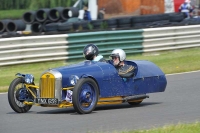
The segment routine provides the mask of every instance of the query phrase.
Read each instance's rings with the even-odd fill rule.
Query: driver
[[[102,55],[99,55],[99,51],[97,46],[93,44],[89,44],[85,46],[83,50],[83,54],[86,60],[96,61],[103,62],[107,62],[103,57]],[[68,102],[72,103],[72,96],[73,92],[71,90],[67,90],[66,93],[65,101],[66,100]]]
[[[93,44],[88,44],[88,45],[84,47],[83,52],[83,54],[86,60],[96,61],[105,62],[106,62],[106,61],[101,54],[100,56],[99,54],[99,50],[97,46]]]
[[[117,70],[119,75],[124,78],[129,78],[133,76],[134,76],[134,66],[125,64],[126,54],[124,51],[125,50],[120,49],[117,49],[113,50],[110,56],[111,58],[112,56],[113,64]]]

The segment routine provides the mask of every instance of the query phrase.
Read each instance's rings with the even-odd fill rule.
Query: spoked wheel
[[[95,108],[98,101],[99,94],[98,87],[95,81],[90,78],[83,78],[78,81],[73,90],[72,101],[74,108],[79,114],[84,114],[91,113]]]
[[[139,101],[131,102],[127,102],[131,105],[140,105],[138,104],[142,103],[143,100]]]
[[[26,105],[22,102],[24,102],[24,99],[31,100],[33,100],[33,96],[28,91],[25,87],[23,82],[24,80],[23,78],[19,77],[15,79],[14,79],[10,85],[9,87],[8,94],[8,100],[11,107],[15,112],[20,113],[25,113],[31,109],[32,105]]]

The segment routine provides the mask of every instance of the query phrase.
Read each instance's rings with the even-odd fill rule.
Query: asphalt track
[[[52,108],[45,108],[34,106],[32,108],[28,113],[22,114],[15,113],[9,106],[7,98],[7,94],[0,94],[0,133],[38,133],[36,132],[45,133],[75,133],[98,132],[109,132],[125,130],[144,129],[148,129],[154,127],[158,127],[171,124],[184,123],[188,123],[193,122],[200,121],[200,71],[198,72],[188,73],[172,75],[167,75],[168,84],[165,92],[161,93],[157,93],[149,94],[150,98],[145,100],[138,106],[131,106],[128,104],[124,104],[108,106],[98,106],[93,113],[85,115],[80,115],[75,112],[73,108],[64,109]]]

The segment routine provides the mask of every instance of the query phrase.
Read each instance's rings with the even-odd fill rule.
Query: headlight
[[[25,77],[25,83],[30,84],[32,84],[34,81],[34,76],[30,74],[26,74]]]
[[[69,79],[71,84],[74,85],[76,84],[79,79],[79,77],[75,75],[71,75]]]

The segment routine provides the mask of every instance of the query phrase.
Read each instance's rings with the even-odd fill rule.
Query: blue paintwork
[[[94,105],[96,101],[95,98],[96,100],[97,95],[96,95],[94,87],[91,85],[86,83],[82,85],[82,88],[79,95],[79,105],[82,109],[83,110],[87,111],[91,109],[93,106],[94,108]],[[82,106],[83,103],[91,103],[87,106]],[[89,97],[86,97],[87,94],[89,94]]]
[[[23,101],[27,99],[28,99],[28,93],[26,88],[20,88],[18,93],[20,93],[16,96],[19,96],[16,98],[20,101]]]
[[[143,60],[137,60],[133,61],[126,61],[127,64],[132,65],[136,68],[135,71],[135,76],[131,78],[126,79],[126,81],[121,78],[118,74],[115,68],[112,64],[112,61],[109,61],[109,63],[100,62],[86,61],[73,65],[56,68],[54,69],[61,73],[63,77],[62,78],[62,85],[63,87],[67,87],[72,86],[69,81],[69,77],[72,75],[76,75],[80,78],[87,77],[92,77],[97,83],[99,87],[100,93],[100,97],[124,96],[125,96],[150,93],[161,92],[165,91],[166,85],[167,85],[167,81],[165,75],[161,70],[161,69],[151,62]]]

